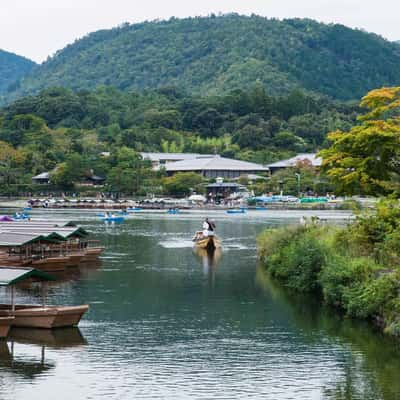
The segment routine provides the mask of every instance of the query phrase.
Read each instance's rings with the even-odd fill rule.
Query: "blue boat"
[[[130,213],[138,212],[142,211],[142,208],[138,207],[130,207],[132,208],[127,208],[127,212]]]
[[[125,218],[122,216],[111,216],[109,217],[104,217],[101,219],[105,222],[114,222],[121,223],[125,221]]]
[[[26,211],[32,211],[32,207],[25,207],[21,210]]]
[[[260,206],[256,206],[255,210],[256,209],[258,211],[265,211],[268,209],[266,207]]]
[[[229,214],[244,214],[248,211],[244,208],[239,208],[241,209],[230,209],[226,211]]]
[[[171,209],[167,210],[167,214],[179,214],[180,210],[176,208],[177,209]]]
[[[27,214],[18,214],[20,215],[14,214],[13,219],[16,220],[25,220],[30,218],[31,217]]]
[[[120,211],[116,214],[118,214],[118,216],[127,216],[130,214],[126,211]]]

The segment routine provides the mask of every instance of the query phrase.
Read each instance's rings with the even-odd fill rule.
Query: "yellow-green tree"
[[[339,131],[329,133],[328,138],[331,143],[330,147],[320,152],[323,159],[323,169],[336,185],[338,192],[346,194],[354,194],[383,195],[400,193],[400,87],[376,89],[370,92],[362,99],[360,106],[365,109],[365,113],[358,118],[359,123],[347,132]]]

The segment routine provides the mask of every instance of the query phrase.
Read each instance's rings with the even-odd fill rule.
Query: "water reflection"
[[[385,336],[370,323],[351,319],[343,315],[339,311],[323,305],[320,299],[313,296],[294,293],[273,280],[263,266],[257,266],[255,278],[256,285],[280,304],[284,304],[294,324],[301,329],[311,347],[320,341],[322,337],[336,344],[340,344],[349,349],[350,353],[339,359],[342,370],[340,376],[332,378],[323,391],[324,398],[337,400],[358,399],[383,399],[394,400],[400,398],[400,382],[399,378],[400,358],[400,344],[398,340]]]
[[[0,341],[0,370],[4,374],[8,372],[31,380],[38,376],[48,372],[56,367],[56,362],[52,361],[46,361],[46,348],[51,348],[62,349],[86,345],[87,341],[82,335],[78,328],[71,328],[51,330],[47,329],[12,328],[7,340]],[[29,344],[29,355],[19,354],[18,350],[20,344],[24,345]]]

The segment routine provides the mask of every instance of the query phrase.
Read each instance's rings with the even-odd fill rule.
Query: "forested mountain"
[[[15,54],[4,51],[0,49],[0,95],[8,89],[12,84],[23,76],[30,72],[35,65],[33,61]]]
[[[22,80],[14,91],[9,94],[9,100],[28,93],[32,93],[49,86],[61,86],[73,89],[93,89],[101,85],[113,86],[121,90],[154,89],[174,86],[185,91],[189,94],[218,95],[237,89],[249,89],[256,83],[261,84],[270,95],[286,94],[297,88],[343,100],[358,99],[370,89],[382,86],[400,84],[400,47],[376,35],[338,25],[327,25],[306,19],[288,19],[283,21],[255,16],[248,17],[231,14],[232,15],[203,17],[150,22],[131,25],[127,24],[110,30],[97,31],[66,47]]]

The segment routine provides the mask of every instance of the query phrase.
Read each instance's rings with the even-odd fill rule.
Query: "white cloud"
[[[168,18],[172,16],[181,17],[219,13],[235,12],[243,14],[255,13],[269,17],[307,17],[326,22],[336,22],[378,33],[391,40],[400,39],[400,26],[398,19],[400,4],[398,0],[321,0],[194,0],[148,0],[144,1],[132,0],[14,0],[12,1],[3,1],[0,7],[0,48],[17,53],[38,61],[42,61],[59,49],[88,33],[103,28],[110,28],[125,22],[136,22],[147,20]]]

